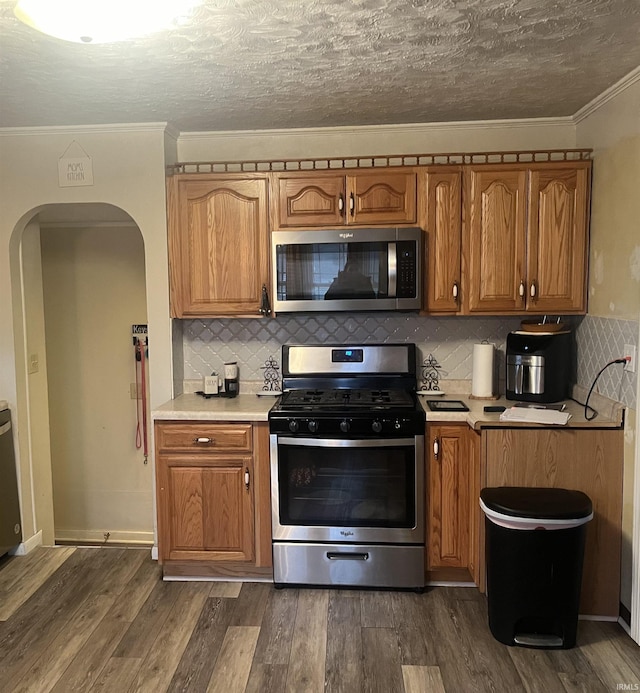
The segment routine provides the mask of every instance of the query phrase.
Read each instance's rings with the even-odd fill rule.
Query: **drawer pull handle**
[[[455,300],[457,300],[459,292],[458,283],[456,282],[454,282],[453,286],[453,290],[452,292],[454,301]]]
[[[214,443],[214,439],[209,437],[197,437],[193,439],[194,444],[199,445],[209,445]]]
[[[434,457],[437,461],[438,458],[439,452],[439,439],[435,437],[433,444]]]
[[[250,473],[248,467],[245,468],[244,477],[244,481],[246,490],[249,490],[250,486]]]
[[[344,553],[342,552],[327,552],[327,558],[330,560],[346,560],[365,561],[369,559],[369,553],[365,552]]]

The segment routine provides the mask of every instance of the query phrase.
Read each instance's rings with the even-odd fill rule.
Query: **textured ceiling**
[[[40,35],[17,21],[12,14],[13,0],[0,0],[0,127],[150,122],[167,121],[180,131],[236,130],[570,116],[640,64],[640,0],[207,0],[182,27],[146,38],[108,45],[75,45]]]

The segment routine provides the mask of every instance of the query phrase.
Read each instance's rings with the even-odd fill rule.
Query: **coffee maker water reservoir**
[[[550,333],[528,333],[523,331],[509,333],[507,340],[506,363],[506,399],[528,402],[548,403],[557,402],[568,397],[570,370],[571,342],[571,331],[565,331]]]

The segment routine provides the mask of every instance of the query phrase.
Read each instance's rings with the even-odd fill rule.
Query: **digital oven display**
[[[363,363],[363,349],[350,349],[332,349],[332,362],[337,363]]]

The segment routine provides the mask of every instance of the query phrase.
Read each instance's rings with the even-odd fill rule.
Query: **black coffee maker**
[[[527,332],[522,331],[509,333],[507,338],[506,359],[506,399],[526,402],[551,403],[566,399],[569,395],[569,387],[572,343],[570,330],[551,333]]]

